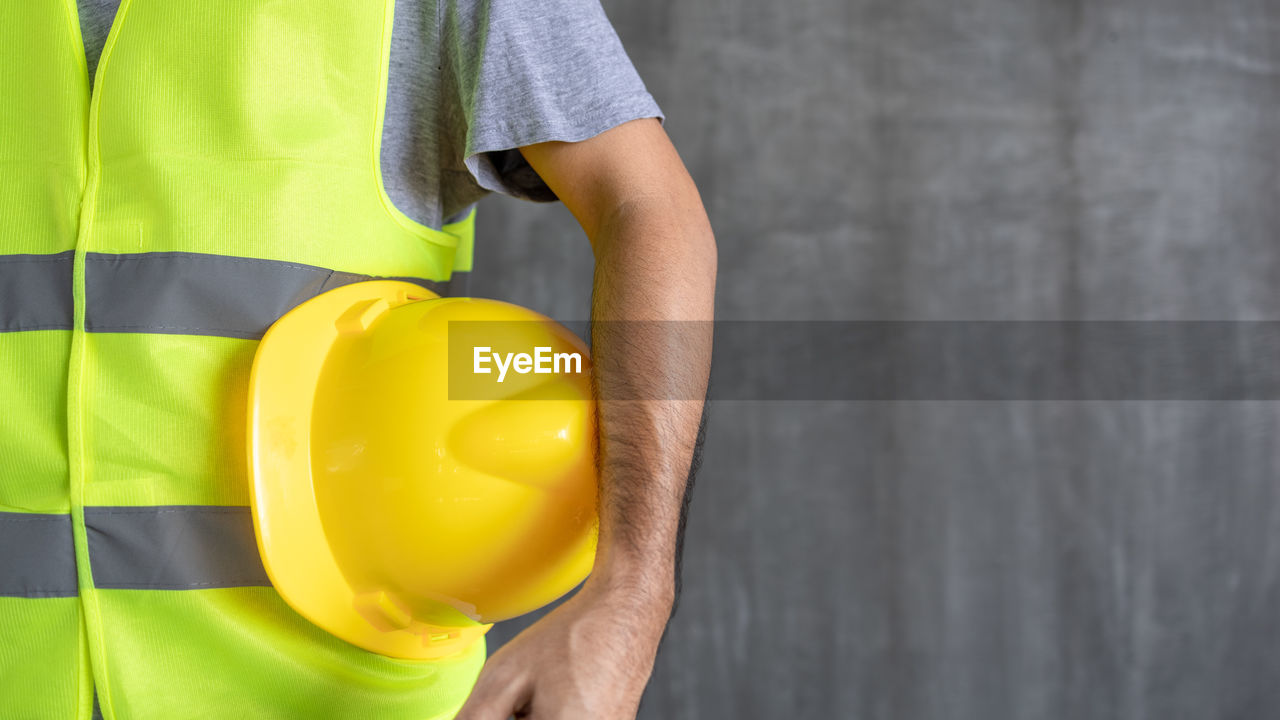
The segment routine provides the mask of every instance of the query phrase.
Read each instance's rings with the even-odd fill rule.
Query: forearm
[[[633,120],[579,143],[548,142],[520,148],[533,167],[582,224],[596,255],[592,310],[593,372],[597,401],[600,477],[600,534],[594,570],[582,589],[501,649],[488,662],[459,718],[493,720],[510,716],[634,718],[674,601],[676,548],[685,487],[696,442],[709,369],[716,257],[714,240],[694,184],[657,120]]]
[[[591,239],[596,256],[592,310],[592,347],[600,439],[600,539],[593,579],[633,597],[642,616],[664,624],[673,600],[679,518],[702,411],[710,363],[716,257],[715,244],[700,201],[691,186],[665,195],[630,198],[604,214]]]

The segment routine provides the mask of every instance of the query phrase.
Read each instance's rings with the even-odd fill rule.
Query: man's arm
[[[523,632],[489,660],[458,720],[504,720],[508,717],[621,719],[634,717],[674,600],[675,558],[679,519],[709,372],[716,260],[715,242],[696,187],[657,120],[636,120],[579,143],[552,142],[522,148],[523,155],[580,222],[590,240],[596,259],[592,301],[594,378],[597,386],[601,476],[599,545],[592,575],[575,596]]]

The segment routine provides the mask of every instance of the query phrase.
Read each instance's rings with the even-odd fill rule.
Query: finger
[[[470,695],[454,720],[506,720],[522,708],[527,696],[525,683],[510,674],[500,665],[494,665],[491,661],[483,669]]]

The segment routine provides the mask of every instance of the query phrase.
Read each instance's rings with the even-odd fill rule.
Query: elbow
[[[656,192],[633,195],[616,200],[602,216],[603,220],[598,226],[598,232],[589,234],[595,253],[621,252],[628,255],[634,252],[664,257],[672,265],[678,265],[714,281],[718,259],[717,243],[707,214],[696,191],[690,188],[683,192]]]
[[[714,233],[705,213],[700,213],[702,221],[690,231],[686,239],[690,246],[689,252],[690,259],[697,274],[703,277],[713,286],[717,275],[718,259],[718,248]]]

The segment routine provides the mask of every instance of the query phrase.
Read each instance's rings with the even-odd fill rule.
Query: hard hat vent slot
[[[369,623],[382,632],[389,632],[409,627],[412,621],[412,616],[407,606],[396,597],[381,590],[357,594],[353,599],[354,609]]]
[[[342,334],[357,334],[365,332],[380,317],[390,309],[390,303],[384,298],[376,298],[355,304],[338,318],[335,323],[336,330]]]

